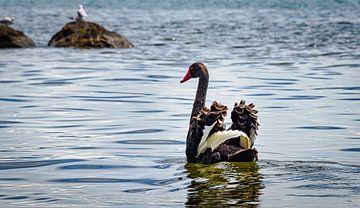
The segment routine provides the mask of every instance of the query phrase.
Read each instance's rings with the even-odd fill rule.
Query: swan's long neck
[[[186,151],[187,161],[190,163],[196,163],[197,161],[197,148],[200,142],[201,138],[201,136],[199,136],[191,122],[193,116],[197,116],[200,111],[202,110],[205,105],[207,88],[208,87],[209,77],[207,70],[203,70],[199,78],[198,86],[194,103],[190,119],[189,132],[188,130]]]
[[[199,78],[199,80],[196,94],[195,98],[191,115],[190,119],[190,121],[193,116],[197,116],[200,111],[204,108],[206,100],[206,95],[208,86],[209,78],[207,70],[206,72],[205,70]]]

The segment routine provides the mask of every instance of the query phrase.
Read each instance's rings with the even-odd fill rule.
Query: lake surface
[[[89,19],[125,36],[137,47],[130,49],[114,49],[84,50],[48,48],[46,43],[68,20],[77,10],[78,1],[10,1],[0,0],[0,14],[5,16],[16,14],[17,19],[13,27],[22,30],[36,42],[38,48],[0,50],[0,203],[2,207],[162,207],[207,206],[280,207],[359,207],[360,200],[360,1],[273,0],[259,1],[174,1],[81,1],[89,15]],[[259,111],[260,130],[255,145],[259,152],[259,163],[222,163],[211,165],[186,164],[184,151],[188,123],[197,84],[195,79],[183,84],[179,83],[190,64],[197,61],[205,62],[210,72],[210,81],[207,103],[217,100],[231,108],[235,102],[241,99],[254,103]]]

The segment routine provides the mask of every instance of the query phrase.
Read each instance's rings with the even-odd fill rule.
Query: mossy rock
[[[135,46],[124,37],[114,32],[107,31],[106,29],[98,24],[92,22],[82,21],[68,23],[57,33],[52,37],[48,44],[49,46],[60,47],[90,48],[131,48]]]
[[[35,45],[33,41],[22,32],[14,29],[4,24],[0,24],[0,48],[19,48],[34,47]]]

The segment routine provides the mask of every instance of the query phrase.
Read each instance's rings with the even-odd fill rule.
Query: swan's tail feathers
[[[259,124],[257,121],[258,117],[257,115],[258,111],[256,110],[255,109],[255,105],[252,103],[246,105],[244,100],[241,100],[240,103],[235,103],[234,109],[233,110],[231,114],[231,118],[233,123],[230,129],[235,130],[237,130],[245,132],[250,139],[251,141],[251,147],[253,146],[257,135],[257,131],[259,126]]]

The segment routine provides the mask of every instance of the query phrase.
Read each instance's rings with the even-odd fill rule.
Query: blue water
[[[280,0],[233,1],[227,0],[214,1],[169,0],[163,1],[72,1],[28,0],[10,1],[0,0],[0,15],[7,16],[16,14],[17,19],[13,27],[22,30],[36,42],[37,48],[0,50],[0,207],[141,207],[228,206],[237,205],[245,207],[358,207],[360,203],[360,102],[360,1]],[[231,108],[233,104],[241,99],[255,103],[259,113],[260,130],[255,146],[259,152],[259,162],[250,164],[222,163],[209,166],[186,164],[184,151],[188,122],[196,87],[196,80],[179,84],[189,65],[196,61],[203,61],[208,67],[211,75],[207,101],[217,100]],[[111,49],[89,50],[47,48],[47,42],[75,13],[79,2],[87,9],[90,21],[94,21],[127,37],[136,47],[132,49]]]

